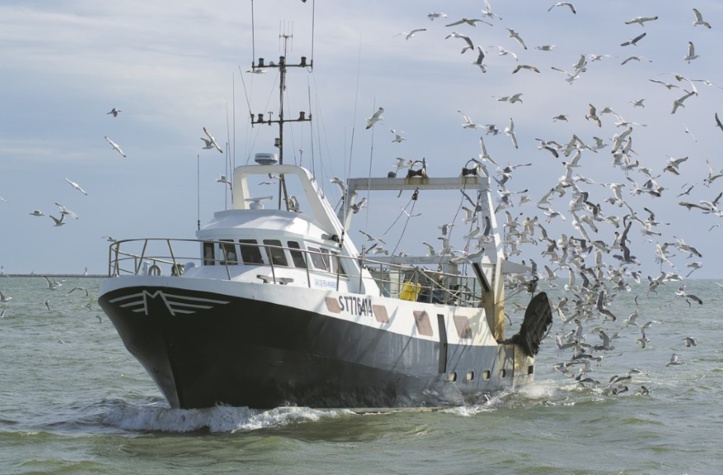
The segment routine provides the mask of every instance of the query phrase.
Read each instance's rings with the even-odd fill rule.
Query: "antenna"
[[[264,118],[264,114],[260,113],[255,116],[254,113],[251,113],[251,125],[256,125],[267,124],[265,125],[277,124],[279,129],[279,135],[275,141],[275,145],[279,150],[279,164],[284,164],[284,150],[283,146],[284,130],[284,124],[288,122],[309,122],[313,119],[311,114],[300,110],[298,118],[294,119],[286,119],[284,115],[284,95],[286,88],[286,78],[287,68],[307,68],[309,65],[305,56],[302,56],[299,63],[295,64],[288,64],[286,61],[286,56],[289,40],[294,36],[289,34],[281,34],[280,37],[283,42],[283,55],[279,57],[278,63],[271,62],[267,65],[262,57],[258,59],[258,63],[252,62],[252,71],[268,68],[278,68],[280,73],[279,90],[279,111],[277,119],[272,119],[272,114],[268,112],[268,119]],[[279,185],[280,189],[278,206],[281,208],[282,196],[285,203],[287,198],[286,185],[283,174],[280,176]]]

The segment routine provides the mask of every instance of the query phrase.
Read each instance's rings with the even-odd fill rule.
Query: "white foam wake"
[[[231,433],[239,431],[250,431],[272,427],[277,427],[299,422],[317,421],[323,418],[333,418],[349,412],[345,410],[321,410],[302,407],[281,407],[269,410],[257,410],[241,407],[218,406],[213,408],[185,410],[154,406],[135,406],[124,402],[120,404],[112,406],[108,412],[102,416],[102,422],[107,425],[125,430],[138,431],[153,431],[182,433],[206,430],[213,433]]]

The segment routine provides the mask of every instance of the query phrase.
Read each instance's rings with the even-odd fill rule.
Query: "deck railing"
[[[334,276],[337,290],[342,281],[348,282],[349,278],[344,269],[361,267],[368,270],[377,284],[381,296],[397,298],[410,298],[408,293],[404,295],[405,286],[411,285],[413,296],[417,301],[473,307],[480,307],[482,290],[476,276],[436,271],[419,266],[388,263],[368,258],[342,256],[329,253],[275,245],[243,243],[243,247],[256,247],[267,259],[258,263],[245,263],[239,254],[231,255],[222,252],[220,256],[200,256],[199,248],[206,244],[213,244],[214,249],[222,249],[230,244],[236,246],[240,244],[222,240],[147,238],[116,241],[109,246],[109,264],[108,273],[110,277],[126,275],[168,275],[181,277],[188,266],[217,266],[224,270],[225,277],[230,281],[238,272],[239,266],[262,266],[270,269],[270,275],[261,274],[257,276],[261,281],[277,284],[287,284],[292,281],[284,275],[283,269],[298,269],[302,267],[306,275],[307,286],[312,287],[312,275]],[[303,266],[293,265],[293,261],[283,266],[270,258],[273,249],[295,254],[303,258]],[[321,259],[327,264],[327,269],[312,268],[313,262]],[[188,246],[189,250],[179,251]]]

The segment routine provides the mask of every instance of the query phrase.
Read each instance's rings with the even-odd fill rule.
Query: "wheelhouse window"
[[[334,267],[333,267],[331,258],[329,250],[324,248],[320,248],[321,254],[321,258],[323,259],[325,266],[325,268],[331,272],[334,272]]]
[[[261,252],[256,240],[250,239],[239,239],[240,244],[240,248],[241,254],[242,259],[245,264],[263,264],[263,260]]]
[[[290,253],[294,266],[298,268],[307,268],[306,260],[304,254],[300,249],[299,243],[294,241],[290,241],[287,243],[290,250]]]
[[[313,247],[308,247],[310,257],[314,268],[320,270],[329,271],[328,260],[325,260],[324,256],[321,253],[321,249]]]
[[[230,265],[234,265],[238,264],[238,260],[236,246],[233,240],[223,240],[220,244],[221,255],[223,255],[224,263]]]
[[[209,266],[214,265],[215,261],[214,252],[214,242],[203,242],[203,257],[205,266]]]
[[[266,249],[267,256],[272,265],[285,266],[289,266],[283,248],[281,248],[282,244],[280,240],[265,240],[262,242],[266,245],[265,249]]]

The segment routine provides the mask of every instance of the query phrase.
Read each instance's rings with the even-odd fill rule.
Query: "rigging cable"
[[[402,213],[407,214],[407,219],[405,223],[399,238],[396,243],[394,248],[391,252],[392,256],[394,255],[398,248],[403,238],[410,220],[419,195],[419,189],[415,189],[409,202],[405,206],[400,214],[385,232],[384,235],[393,227],[398,220]],[[412,204],[411,208],[407,213],[406,209],[410,203]]]

